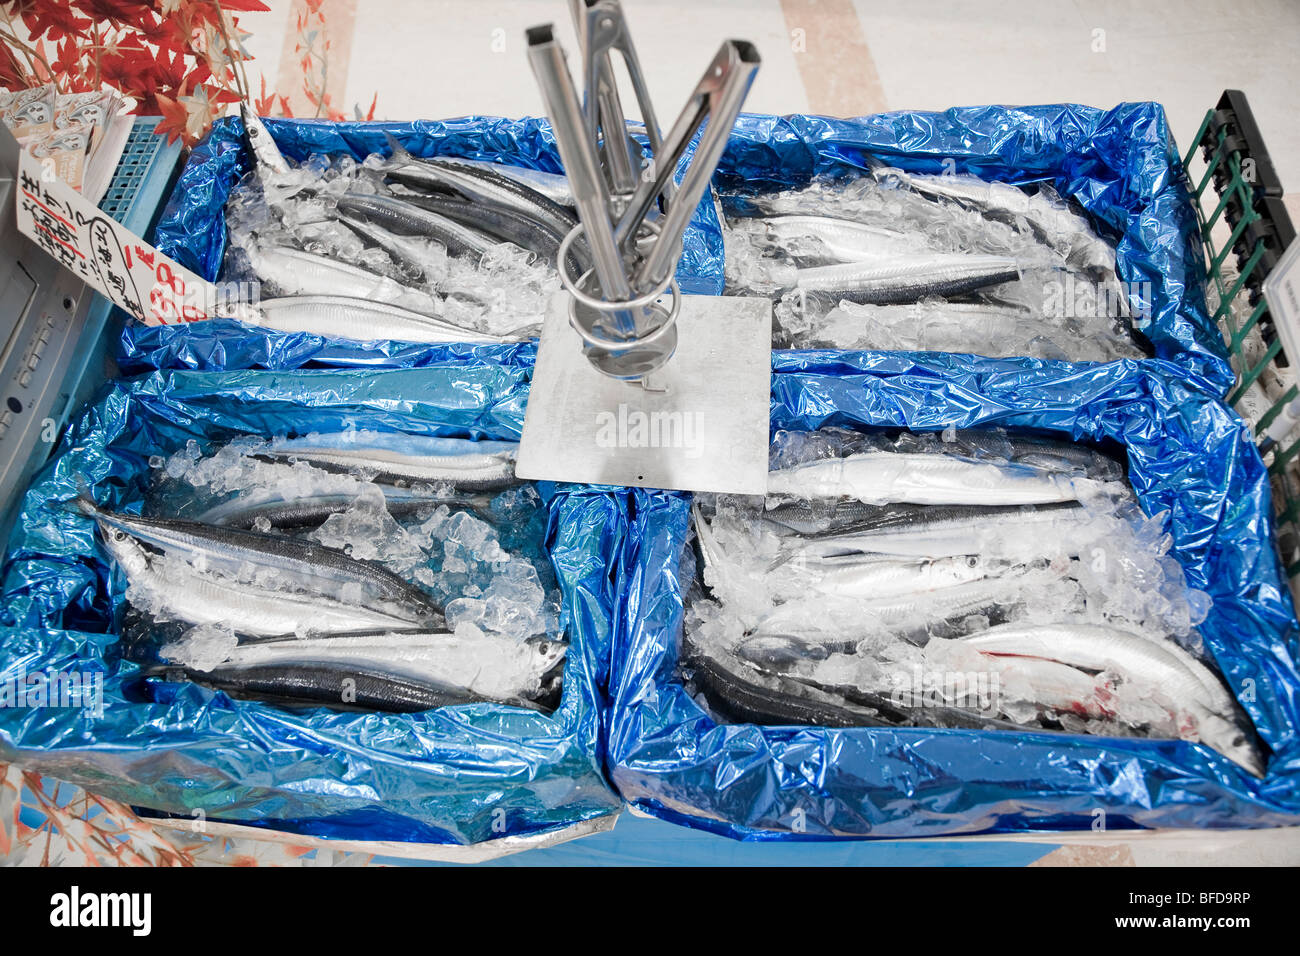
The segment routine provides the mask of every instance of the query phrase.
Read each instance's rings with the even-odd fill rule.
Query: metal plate
[[[516,469],[521,478],[758,495],[767,491],[772,304],[765,298],[684,296],[677,322],[679,341],[676,354],[642,386],[614,380],[598,372],[583,354],[582,341],[569,324],[569,295],[563,292],[552,298],[544,324]]]

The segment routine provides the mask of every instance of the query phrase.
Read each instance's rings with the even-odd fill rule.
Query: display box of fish
[[[775,306],[773,347],[929,351],[1090,361],[1153,356],[1178,363],[1220,396],[1234,383],[1222,337],[1207,312],[1199,231],[1177,151],[1159,103],[1132,103],[1107,111],[1072,105],[958,108],[939,113],[899,112],[848,119],[801,116],[741,116],[715,175],[726,267],[718,285],[728,294],[769,295]]]
[[[279,172],[256,160],[239,118],[219,120],[185,165],[154,233],[157,248],[219,286],[228,321],[195,322],[194,335],[270,343],[263,351],[279,358],[302,356],[304,336],[322,341],[312,358],[366,364],[379,353],[410,350],[410,343],[499,343],[536,339],[549,297],[560,289],[556,261],[561,241],[578,223],[549,126],[543,120],[472,117],[453,120],[394,123],[266,119],[265,125],[289,169]],[[721,272],[720,251],[698,228],[687,230],[677,276],[683,291],[713,291],[711,276]],[[128,327],[124,352],[153,350],[151,333]],[[580,274],[591,266],[582,240],[571,244],[571,271]],[[701,223],[713,213],[706,202],[695,215]]]
[[[743,838],[888,837],[1050,829],[1266,826],[1300,822],[1300,679],[1296,659],[1297,622],[1273,542],[1267,475],[1244,424],[1170,362],[1079,364],[951,355],[787,353],[775,356],[770,486],[767,498],[635,492],[632,572],[613,656],[608,748],[611,777],[627,801],[662,818]]]
[[[621,806],[602,778],[598,738],[614,601],[610,570],[623,552],[625,506],[609,494],[516,481],[512,469],[529,374],[519,366],[464,358],[418,369],[302,371],[161,372],[116,382],[73,423],[54,457],[28,490],[7,552],[0,665],[0,759],[17,761],[132,805],[186,818],[247,824],[318,837],[467,845],[601,828]]]

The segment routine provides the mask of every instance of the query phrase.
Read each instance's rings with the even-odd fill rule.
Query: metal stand
[[[574,299],[563,292],[553,298],[544,325],[516,467],[520,478],[747,494],[765,494],[768,468],[771,308],[768,299],[678,295],[678,317],[671,328],[680,340],[678,354],[634,388],[587,360],[587,344],[570,318]]]
[[[517,467],[520,477],[760,494],[766,487],[771,308],[768,300],[683,297],[673,277],[688,222],[704,195],[760,62],[756,49],[745,41],[725,40],[667,135],[661,138],[619,0],[572,0],[582,53],[585,100],[581,102],[550,24],[528,30],[528,54],[546,106],[581,222],[564,239],[557,259],[565,294],[555,301],[544,326]],[[645,163],[629,133],[613,80],[612,51],[623,55],[654,159]],[[569,274],[570,252],[592,266],[579,277]],[[679,183],[674,181],[692,142],[696,145]]]

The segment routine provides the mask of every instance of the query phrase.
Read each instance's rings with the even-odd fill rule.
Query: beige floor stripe
[[[780,0],[811,113],[838,116],[854,116],[883,111],[886,107],[882,86],[856,11],[851,0]]]

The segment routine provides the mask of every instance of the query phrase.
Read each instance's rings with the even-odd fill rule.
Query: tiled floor
[[[1179,145],[1185,147],[1224,88],[1243,88],[1251,100],[1284,184],[1290,184],[1292,213],[1300,213],[1300,132],[1291,98],[1300,72],[1300,4],[1293,0],[1005,0],[996,4],[973,0],[723,0],[625,0],[624,5],[662,122],[671,122],[721,38],[735,35],[755,42],[765,62],[746,105],[750,111],[779,113],[805,111],[850,115],[889,109],[933,109],[984,103],[1080,102],[1105,108],[1126,100],[1154,99],[1165,104]],[[324,0],[322,6],[333,45],[330,86],[347,112],[378,95],[377,117],[398,119],[437,118],[466,114],[538,115],[543,109],[524,54],[523,30],[551,20],[574,55],[567,0]],[[292,57],[294,25],[304,0],[268,0],[271,12],[245,15],[240,23],[253,34],[248,46],[269,86],[291,93],[302,83]]]

